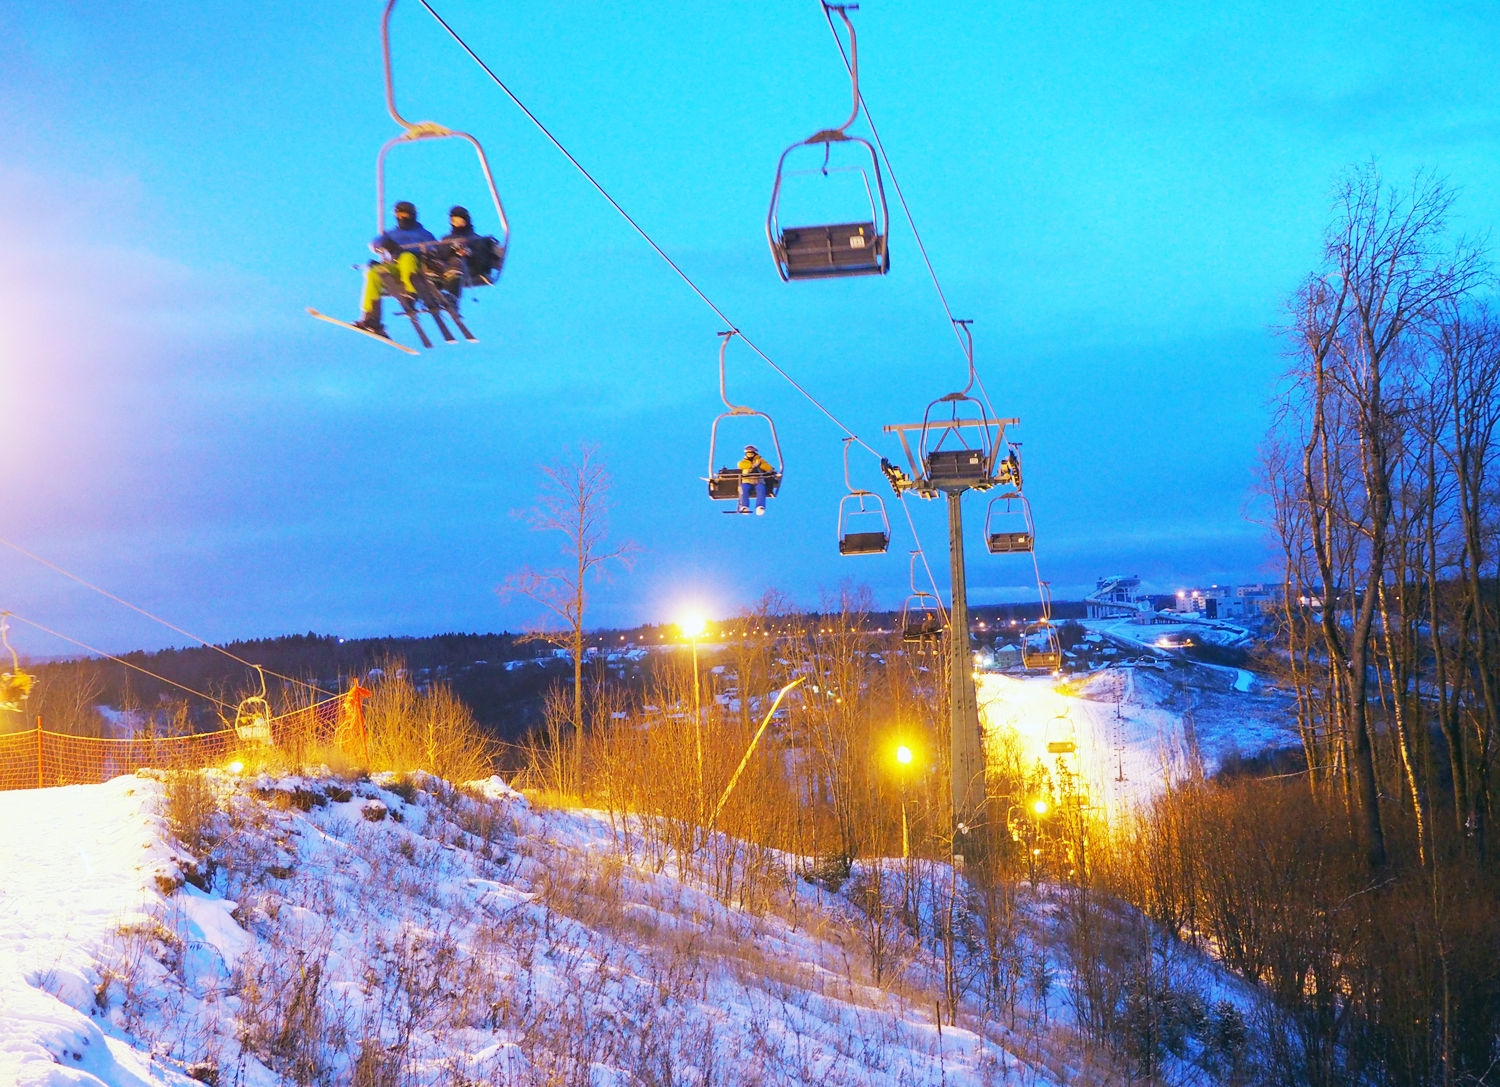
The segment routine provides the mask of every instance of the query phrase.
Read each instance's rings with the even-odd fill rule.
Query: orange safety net
[[[0,791],[99,782],[147,768],[169,770],[198,769],[227,761],[233,753],[266,744],[296,755],[316,747],[333,744],[357,756],[363,752],[363,716],[356,700],[337,696],[261,723],[254,730],[232,727],[212,732],[173,737],[110,739],[75,736],[51,732],[41,728],[0,736]]]

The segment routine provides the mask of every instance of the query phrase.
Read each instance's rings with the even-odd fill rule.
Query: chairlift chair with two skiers
[[[429,121],[411,122],[398,113],[394,95],[389,26],[396,0],[388,0],[381,23],[387,110],[403,131],[380,148],[376,166],[377,237],[371,246],[377,258],[369,263],[360,319],[346,323],[309,307],[311,316],[363,333],[413,355],[418,353],[388,336],[380,316],[380,299],[390,297],[398,301],[424,348],[433,346],[418,316],[427,312],[446,343],[458,342],[443,319],[448,318],[468,342],[478,342],[460,316],[461,291],[493,285],[499,275],[508,249],[509,231],[508,222],[483,147],[472,135]],[[386,229],[385,165],[388,153],[396,146],[420,141],[459,138],[474,148],[501,233],[499,237],[476,234],[466,209],[455,205],[450,214],[451,231],[443,238],[435,238],[417,222],[416,209],[406,200],[395,205],[397,226],[394,231]]]

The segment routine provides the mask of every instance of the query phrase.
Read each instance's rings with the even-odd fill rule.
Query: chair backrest
[[[875,554],[886,553],[890,539],[884,531],[848,532],[838,540],[840,554],[849,555]]]
[[[948,485],[966,485],[971,486],[984,482],[988,471],[987,459],[983,450],[958,449],[939,450],[928,453],[927,458],[928,479],[936,488]]]
[[[780,245],[784,255],[788,278],[797,279],[877,274],[885,270],[883,262],[885,239],[876,233],[872,222],[784,228],[781,235]]]

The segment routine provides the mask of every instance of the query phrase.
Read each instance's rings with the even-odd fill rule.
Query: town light
[[[896,750],[895,755],[897,762],[904,766],[911,764],[913,757],[913,753],[909,747],[905,745],[900,745]]]
[[[1033,804],[1033,809],[1036,815],[1043,816],[1047,814],[1049,806],[1045,799],[1037,799]]]
[[[706,628],[706,620],[700,615],[687,615],[678,620],[677,625],[682,635],[690,639],[696,639],[702,635]]]

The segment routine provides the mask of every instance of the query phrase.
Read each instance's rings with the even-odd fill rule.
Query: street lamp
[[[902,833],[902,855],[904,860],[909,859],[909,829],[907,809],[906,790],[907,783],[905,770],[909,767],[913,760],[912,750],[905,744],[896,747],[895,757],[900,769],[899,776],[901,795]]]
[[[688,615],[680,619],[677,624],[682,635],[690,639],[692,644],[692,657],[695,716],[695,743],[697,763],[697,784],[701,817],[704,810],[704,757],[702,735],[701,696],[698,664],[697,641],[704,633],[707,623],[700,615]]]

